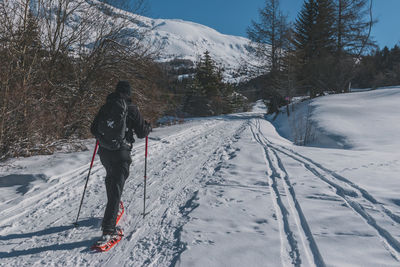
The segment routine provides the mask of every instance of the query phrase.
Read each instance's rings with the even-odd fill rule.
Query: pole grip
[[[98,149],[99,143],[99,142],[97,139],[95,149],[93,154],[91,163],[90,168],[91,169],[93,165],[96,154]]]

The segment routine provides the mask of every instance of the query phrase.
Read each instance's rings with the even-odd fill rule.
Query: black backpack
[[[97,132],[99,134],[98,138],[100,146],[109,150],[119,150],[124,142],[126,131],[126,121],[128,110],[127,105],[124,99],[120,98],[111,98],[101,107],[97,116],[98,117]]]

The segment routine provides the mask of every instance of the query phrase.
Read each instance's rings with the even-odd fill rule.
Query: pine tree
[[[293,42],[300,57],[303,61],[305,63],[311,59],[315,53],[317,48],[315,33],[315,26],[317,18],[317,8],[315,0],[310,0],[307,2],[305,2],[296,21],[295,26],[294,37]]]
[[[220,88],[223,86],[222,81],[222,70],[218,69],[215,63],[212,59],[210,55],[209,51],[205,51],[203,56],[197,65],[195,78],[200,85],[199,89],[203,95],[206,95],[207,97],[211,97],[219,95]]]
[[[199,116],[205,116],[221,114],[223,112],[224,100],[224,91],[226,86],[223,82],[222,73],[222,69],[217,67],[216,63],[212,59],[209,51],[205,51],[196,66],[195,72],[195,76],[190,86],[190,91],[186,99],[184,110],[192,115]]]
[[[223,79],[223,69],[219,67],[212,58],[209,51],[206,51],[199,60],[196,65],[194,78],[193,79],[188,86],[188,91],[187,91],[182,110],[192,116],[205,116],[225,114],[235,111],[245,110],[247,107],[247,99],[242,95],[235,92],[235,88],[231,85],[224,82]]]
[[[315,97],[324,90],[329,90],[332,85],[333,78],[329,73],[334,49],[335,45],[334,30],[332,26],[334,23],[334,7],[331,1],[327,0],[307,0],[304,4],[295,24],[293,43],[295,47],[295,51],[297,59],[297,78],[303,92],[308,91],[310,92],[311,97]]]
[[[335,31],[334,27],[335,21],[335,7],[332,0],[316,0],[317,8],[317,12],[315,28],[315,37],[317,44],[318,52],[324,55],[331,54],[335,51]]]
[[[311,84],[312,80],[311,76],[313,71],[311,65],[312,60],[316,54],[317,46],[316,38],[315,33],[315,27],[317,16],[317,8],[315,0],[310,0],[305,2],[301,10],[295,23],[293,41],[292,39],[295,48],[296,66],[296,76],[300,89],[297,90],[304,93],[304,92],[313,90]]]

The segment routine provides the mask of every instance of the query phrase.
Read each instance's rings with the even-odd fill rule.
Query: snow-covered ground
[[[259,101],[252,112],[189,121],[183,124],[157,129],[151,134],[148,168],[147,209],[150,213],[144,220],[142,216],[144,145],[142,140],[136,143],[133,150],[131,173],[124,190],[123,198],[126,210],[121,222],[126,236],[112,251],[100,254],[90,252],[88,248],[100,234],[100,224],[105,205],[104,170],[97,158],[91,175],[78,229],[71,225],[75,219],[85,180],[92,151],[8,160],[0,165],[0,266],[301,266],[400,266],[400,188],[398,178],[400,172],[399,133],[400,117],[393,114],[392,108],[384,105],[400,101],[400,90],[394,89],[324,97],[315,102],[315,118],[326,131],[351,123],[367,133],[358,138],[349,149],[318,147],[298,147],[279,135],[274,127],[265,117],[265,108]],[[345,139],[352,140],[359,132],[343,126],[339,134]],[[373,112],[363,113],[359,108],[369,105],[365,110],[376,110],[380,115]],[[335,124],[329,123],[330,113],[336,114]],[[340,110],[332,109],[341,102]],[[394,146],[386,144],[392,138]]]
[[[312,100],[294,104],[289,110],[293,116],[287,117],[286,108],[282,109],[280,115],[272,122],[280,134],[290,140],[295,141],[296,137],[295,135],[304,136],[304,132],[296,131],[296,128],[304,128],[306,124],[306,117],[309,116],[310,122],[311,145],[320,147],[345,148],[356,150],[389,151],[395,151],[400,149],[400,141],[399,137],[400,129],[400,118],[399,114],[400,94],[400,86],[396,87],[384,88],[377,90],[346,94],[330,95]]]

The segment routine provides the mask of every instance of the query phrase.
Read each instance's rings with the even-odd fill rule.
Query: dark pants
[[[105,182],[108,200],[103,220],[102,225],[103,232],[114,232],[115,230],[116,220],[119,208],[119,205],[125,182],[129,175],[129,167],[131,163],[130,152],[129,150],[110,151],[100,147],[99,155],[102,163],[106,170],[106,175]]]

